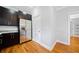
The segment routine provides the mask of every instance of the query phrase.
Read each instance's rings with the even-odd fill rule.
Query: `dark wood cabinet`
[[[4,48],[5,47],[11,46],[17,44],[21,43],[20,42],[19,36],[20,36],[19,23],[19,19],[18,14],[15,10],[13,13],[8,9],[4,7],[1,7],[0,5],[0,26],[16,26],[18,28],[18,32],[10,33],[6,33],[0,34],[0,49]]]
[[[19,33],[8,33],[0,35],[0,47],[2,48],[10,46],[17,44],[19,44],[20,40],[19,37]]]
[[[15,10],[12,14],[9,9],[5,8],[0,6],[0,27],[1,25],[4,26],[17,26],[18,25],[17,22],[17,12]]]
[[[2,47],[3,40],[3,36],[1,34],[0,36],[0,47]]]

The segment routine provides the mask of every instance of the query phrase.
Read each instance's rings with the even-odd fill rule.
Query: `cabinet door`
[[[1,48],[3,43],[2,38],[0,38],[0,48]]]
[[[12,35],[11,33],[11,38],[12,42],[17,43],[21,42],[20,41],[19,38],[19,34],[17,33],[13,33]]]
[[[3,46],[5,47],[17,44],[19,43],[19,37],[17,33],[10,33],[6,34],[3,34]]]
[[[10,41],[11,39],[11,38],[10,34],[6,33],[8,34],[2,34],[3,38],[3,46],[6,46],[12,43]]]
[[[3,42],[3,37],[4,36],[0,35],[0,48],[2,48]]]

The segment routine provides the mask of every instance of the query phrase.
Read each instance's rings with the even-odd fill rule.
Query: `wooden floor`
[[[27,42],[20,44],[15,45],[10,47],[5,48],[1,50],[1,53],[50,53],[48,52],[57,53],[79,53],[79,38],[77,37],[71,37],[70,41],[70,45],[67,45],[57,42],[53,50],[52,48],[52,51],[50,51],[43,47],[39,44],[33,41]],[[22,38],[23,38],[23,37],[22,36]]]
[[[48,53],[49,51],[47,49],[43,47],[39,44],[33,41],[30,41],[28,42],[16,45],[2,49],[1,52],[2,53]]]
[[[60,53],[79,53],[79,38],[77,37],[71,37],[70,41],[70,45],[67,45],[60,43],[57,42],[54,48],[51,52]]]

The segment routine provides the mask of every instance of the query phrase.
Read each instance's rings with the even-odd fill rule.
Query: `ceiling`
[[[40,6],[3,6],[5,7],[9,9],[10,9],[11,13],[12,12],[20,10],[24,13],[27,14],[25,13],[32,14],[32,11]],[[56,11],[62,10],[63,9],[67,7],[68,6],[52,6],[53,9],[54,7]],[[43,5],[43,7],[44,7],[44,6]]]
[[[58,11],[63,9],[69,6],[54,6],[55,10]]]
[[[2,6],[11,10],[11,12],[18,11],[19,10],[26,14],[26,13],[31,14],[33,7],[31,6]]]

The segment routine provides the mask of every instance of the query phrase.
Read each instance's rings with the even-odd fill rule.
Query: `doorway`
[[[79,14],[74,14],[76,15],[71,15],[70,18],[70,36],[73,37],[79,37]]]

